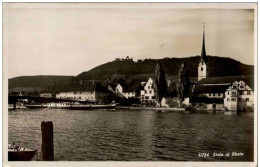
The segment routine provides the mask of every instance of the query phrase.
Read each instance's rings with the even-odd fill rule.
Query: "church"
[[[198,81],[192,86],[191,95],[189,102],[193,105],[193,107],[199,110],[217,110],[224,111],[222,110],[237,111],[254,111],[254,76],[235,76],[215,77],[211,77],[208,72],[208,62],[206,53],[205,38],[205,27],[204,25],[203,32],[202,47],[200,60],[198,66]]]

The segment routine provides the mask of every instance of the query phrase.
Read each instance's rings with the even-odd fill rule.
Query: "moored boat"
[[[84,110],[99,109],[116,109],[116,104],[99,105],[96,104],[79,104],[75,105],[71,105],[70,109],[73,110]]]
[[[16,145],[13,143],[14,144],[9,144],[8,147],[8,161],[29,161],[33,159],[33,157],[37,155],[37,150],[33,150],[22,147],[20,147]]]
[[[64,102],[62,103],[51,103],[47,104],[47,108],[60,109],[69,109],[71,107],[71,103],[69,102]]]
[[[26,107],[31,109],[38,108],[47,108],[47,105],[41,104],[29,104],[25,105]]]

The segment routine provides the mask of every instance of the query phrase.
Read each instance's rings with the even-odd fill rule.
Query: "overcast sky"
[[[8,4],[4,7],[4,58],[8,57],[8,78],[19,76],[32,75],[77,75],[83,71],[87,71],[101,64],[112,61],[116,58],[125,58],[127,55],[135,60],[149,58],[155,59],[167,57],[186,57],[200,55],[202,42],[203,22],[205,22],[206,28],[206,51],[208,55],[213,55],[233,58],[243,63],[253,65],[254,63],[254,11],[249,9],[182,9],[170,8],[176,4],[167,4],[168,7],[160,8],[160,5],[141,4],[142,7],[131,6],[131,4],[124,4],[123,7],[106,4],[96,6],[83,4],[58,6],[47,4],[40,4],[36,7],[32,5],[18,6]]]

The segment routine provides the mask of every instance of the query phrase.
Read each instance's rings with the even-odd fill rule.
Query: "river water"
[[[209,114],[198,113],[194,114],[186,114],[171,112],[159,113],[155,111],[145,110],[125,110],[107,111],[101,110],[92,111],[53,109],[22,109],[18,110],[8,110],[9,118],[8,137],[9,143],[15,142],[18,145],[33,149],[41,150],[41,121],[53,121],[54,127],[54,154],[55,160],[62,161],[96,161],[94,160],[133,161],[253,161],[254,122],[253,113],[245,113],[237,115]],[[241,153],[240,156],[227,156],[213,157],[213,153],[228,153],[232,154],[232,152]],[[209,153],[209,156],[205,158],[198,156],[202,153]]]

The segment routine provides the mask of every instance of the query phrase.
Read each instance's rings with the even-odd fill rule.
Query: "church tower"
[[[198,81],[200,81],[202,79],[207,77],[207,58],[205,46],[205,23],[203,26],[203,37],[202,48],[200,60],[198,68]]]

